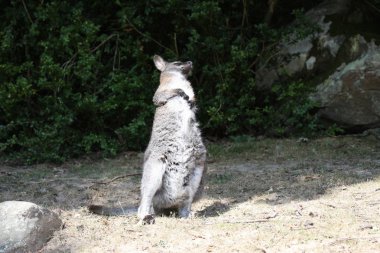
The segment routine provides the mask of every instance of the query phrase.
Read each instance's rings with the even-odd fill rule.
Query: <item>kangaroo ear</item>
[[[155,65],[157,69],[161,71],[161,72],[164,71],[165,67],[166,67],[166,63],[163,58],[158,55],[154,55],[153,60]]]

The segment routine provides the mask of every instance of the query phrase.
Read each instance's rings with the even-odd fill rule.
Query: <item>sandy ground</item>
[[[243,139],[238,142],[228,142],[208,143],[208,181],[203,199],[193,205],[193,217],[189,219],[180,219],[173,216],[156,218],[156,225],[138,225],[138,219],[134,216],[105,217],[88,213],[86,206],[90,204],[100,204],[119,207],[138,205],[140,175],[117,177],[141,172],[141,154],[130,152],[113,159],[84,159],[72,161],[59,166],[45,164],[26,167],[0,166],[0,200],[21,200],[30,201],[49,208],[59,213],[65,224],[44,247],[41,252],[228,252],[380,252],[380,140],[373,136],[347,136],[312,140],[302,139]]]

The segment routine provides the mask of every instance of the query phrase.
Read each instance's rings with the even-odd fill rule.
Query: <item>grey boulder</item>
[[[329,77],[321,84],[316,87],[316,92],[311,95],[311,99],[318,103],[321,108],[319,112],[320,116],[327,119],[349,128],[366,129],[380,127],[380,48],[372,42],[369,45],[367,52],[361,55],[358,59],[347,64],[343,64]]]
[[[33,203],[21,201],[7,201],[0,203],[0,253],[21,252],[36,252],[43,247],[43,246],[53,235],[55,231],[61,228],[62,222],[57,214],[45,208],[39,206]]]

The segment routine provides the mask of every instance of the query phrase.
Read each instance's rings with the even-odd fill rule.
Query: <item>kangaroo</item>
[[[143,224],[155,224],[155,214],[166,213],[173,210],[178,211],[179,217],[186,218],[190,216],[192,203],[200,198],[204,187],[206,168],[206,149],[204,145],[195,115],[196,109],[194,92],[190,83],[187,79],[192,69],[192,62],[167,62],[161,57],[156,55],[152,58],[156,67],[161,72],[160,83],[153,97],[153,102],[156,107],[150,141],[144,154],[143,173],[141,183],[141,199],[137,214]],[[136,208],[118,209],[92,205],[88,207],[91,212],[106,215],[128,215],[136,212]]]
[[[138,216],[144,223],[153,224],[155,212],[162,212],[166,209],[177,209],[179,217],[186,218],[190,216],[192,203],[200,198],[204,183],[203,177],[206,172],[206,151],[195,116],[196,109],[194,91],[187,78],[192,69],[192,62],[166,62],[162,57],[155,55],[153,59],[157,69],[161,71],[160,84],[152,99],[156,108],[150,141],[144,155],[143,174],[141,184],[141,201],[138,210]]]

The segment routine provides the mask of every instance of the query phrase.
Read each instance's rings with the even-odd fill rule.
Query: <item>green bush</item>
[[[293,83],[275,86],[273,91],[266,93],[259,92],[255,86],[255,72],[257,62],[273,55],[274,45],[291,33],[303,36],[310,33],[309,27],[297,11],[298,21],[290,29],[283,26],[295,17],[291,13],[293,9],[317,4],[310,2],[278,3],[281,13],[265,23],[267,0],[221,1],[150,0],[146,1],[92,1],[84,0],[20,1],[1,1],[0,48],[0,153],[10,158],[29,163],[45,161],[59,162],[68,158],[99,151],[106,155],[113,155],[123,149],[141,150],[146,146],[149,136],[154,109],[151,99],[158,82],[158,74],[153,66],[151,58],[153,54],[158,53],[169,59],[191,59],[196,66],[191,79],[198,97],[199,117],[206,135],[222,136],[248,134],[273,134],[279,136],[291,134],[300,130],[316,131],[316,118],[310,113],[314,106],[306,99],[295,99],[307,90],[307,84]]]

